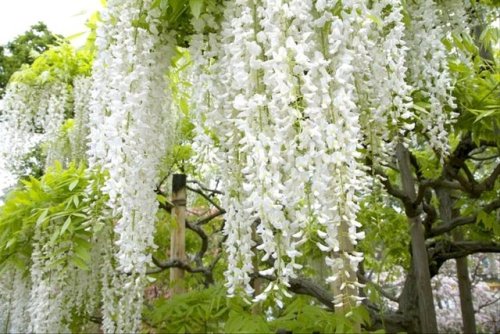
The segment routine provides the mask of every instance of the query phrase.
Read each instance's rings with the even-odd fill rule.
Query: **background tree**
[[[62,39],[62,36],[56,35],[49,31],[46,25],[42,22],[38,22],[23,34],[18,36],[13,40],[4,45],[0,46],[0,98],[4,95],[6,86],[13,73],[20,69],[23,64],[31,64],[37,57],[51,46],[57,44],[58,41]]]

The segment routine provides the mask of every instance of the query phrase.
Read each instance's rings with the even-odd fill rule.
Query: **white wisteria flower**
[[[98,28],[96,42],[98,52],[93,68],[89,144],[90,165],[102,168],[108,172],[109,176],[102,190],[109,196],[108,204],[116,221],[115,225],[117,270],[129,275],[119,280],[125,287],[117,294],[117,298],[106,298],[103,308],[105,331],[132,332],[139,330],[144,283],[147,266],[150,262],[150,250],[155,248],[153,237],[155,216],[158,208],[155,192],[159,163],[167,149],[173,117],[169,105],[168,85],[166,75],[171,59],[175,52],[175,42],[173,34],[160,34],[156,26],[160,12],[152,10],[153,1],[109,1],[102,14],[103,24]],[[141,14],[149,29],[133,25]],[[107,278],[108,285],[114,278]]]

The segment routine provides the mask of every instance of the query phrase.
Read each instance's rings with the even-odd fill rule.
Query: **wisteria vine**
[[[225,228],[227,260],[226,281],[229,296],[244,292],[258,302],[272,296],[281,306],[291,282],[303,267],[303,245],[312,240],[322,253],[330,272],[325,281],[333,285],[335,307],[348,309],[361,301],[355,272],[364,255],[355,246],[365,236],[357,217],[360,199],[370,192],[371,178],[364,163],[388,165],[396,143],[409,144],[414,128],[422,127],[432,148],[444,156],[449,152],[448,127],[454,120],[453,80],[448,69],[446,51],[441,39],[462,20],[465,14],[459,9],[450,28],[441,19],[456,3],[444,9],[433,0],[424,0],[418,5],[395,0],[364,1],[306,0],[232,0],[209,3],[200,17],[192,17],[193,34],[189,36],[191,105],[197,131],[196,147],[210,148],[224,183]],[[95,40],[96,50],[91,77],[76,76],[70,83],[61,80],[40,85],[11,82],[3,99],[1,119],[5,140],[0,143],[0,153],[16,171],[24,158],[37,144],[55,142],[67,115],[76,118],[68,139],[71,147],[71,161],[87,161],[91,169],[105,172],[104,185],[90,184],[88,194],[99,190],[106,198],[105,219],[92,217],[92,208],[88,211],[92,224],[111,224],[96,230],[92,237],[94,267],[84,276],[76,269],[65,271],[60,264],[47,268],[61,259],[49,257],[58,247],[50,244],[51,227],[35,230],[30,274],[10,268],[7,280],[0,280],[0,291],[14,290],[21,301],[11,310],[9,331],[58,332],[69,331],[70,309],[85,315],[100,307],[104,332],[138,332],[141,325],[141,309],[151,251],[155,249],[153,234],[158,204],[155,192],[161,160],[172,148],[176,118],[167,75],[178,43],[177,33],[162,21],[162,8],[153,0],[110,0],[102,13]],[[254,273],[275,279],[257,295],[251,283]],[[46,164],[60,160],[53,146]],[[11,294],[0,293],[2,303],[10,303]],[[69,281],[79,288],[70,292]],[[405,15],[411,16],[411,24],[405,24]],[[260,257],[260,268],[253,260]],[[415,98],[424,103],[414,105]],[[416,117],[421,112],[429,117]],[[84,299],[89,305],[80,307]]]

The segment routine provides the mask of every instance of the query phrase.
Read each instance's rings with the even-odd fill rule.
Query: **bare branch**
[[[297,294],[307,295],[315,298],[330,309],[334,311],[334,306],[333,301],[334,297],[328,290],[324,288],[319,284],[305,278],[297,277],[299,278],[291,278],[289,281],[290,287],[289,285],[288,290]],[[263,275],[256,273],[251,275],[253,279],[254,278],[261,278],[270,281],[275,281],[277,278],[274,276],[267,275]]]
[[[470,184],[472,184],[472,187],[475,187],[473,186],[478,184],[477,183],[472,173],[468,167],[467,164],[464,163],[462,166],[462,168],[464,171]]]
[[[475,310],[475,313],[479,313],[481,310],[482,309],[494,304],[500,301],[500,296],[496,298],[489,302],[478,306],[477,310]]]
[[[479,253],[500,253],[500,244],[494,242],[484,243],[480,242],[468,241],[446,242],[443,241],[436,244],[436,250],[432,257],[438,261],[446,261],[446,260],[464,257],[472,254]]]
[[[383,289],[381,286],[369,279],[365,276],[358,272],[357,275],[359,282],[365,284],[369,284],[373,286],[382,296],[394,302],[399,302],[398,297],[392,295]]]
[[[176,268],[182,269],[188,272],[193,273],[201,273],[206,274],[209,269],[208,269],[204,267],[193,268],[188,264],[185,262],[181,260],[176,259],[168,261],[163,262],[153,257],[153,263],[159,268],[153,269],[147,272],[148,274],[157,273],[167,269]]]
[[[475,216],[459,217],[452,220],[448,223],[444,223],[432,228],[430,235],[435,236],[443,234],[448,232],[460,226],[465,225],[472,224],[477,221],[477,215],[473,215]],[[490,213],[495,210],[500,208],[500,198],[491,202],[484,207],[482,211],[487,212],[485,213]]]
[[[225,213],[225,210],[221,207],[208,195],[202,191],[203,190],[193,188],[189,186],[186,186],[187,189],[200,195],[220,211]]]
[[[375,166],[374,165],[372,160],[368,158],[365,159],[365,164],[370,168],[372,173],[377,176],[387,192],[391,195],[404,201],[408,201],[408,197],[399,189],[393,185],[390,181],[388,176],[387,175],[382,169]]]
[[[207,224],[207,223],[216,218],[225,214],[225,210],[218,210],[218,211],[205,217],[199,219],[196,223],[196,225],[200,225],[199,226]]]
[[[494,170],[491,175],[481,182],[477,187],[477,191],[482,192],[492,190],[497,179],[500,175],[500,164],[497,164],[496,168]]]
[[[212,194],[217,194],[224,195],[224,192],[220,191],[216,189],[211,189],[204,185],[200,182],[196,180],[188,180],[187,183],[192,183],[197,184],[200,189],[208,192]]]
[[[201,246],[193,261],[195,262],[197,266],[201,267],[202,265],[202,260],[204,256],[208,249],[209,242],[208,237],[204,230],[198,225],[197,224],[193,224],[186,220],[186,228],[193,231],[194,232],[200,237],[201,241]]]

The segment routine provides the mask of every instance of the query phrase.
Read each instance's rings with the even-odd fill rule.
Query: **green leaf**
[[[49,239],[49,244],[53,245],[57,239],[60,234],[58,230],[56,229],[52,235],[50,241]]]
[[[49,211],[48,209],[44,209],[38,218],[36,222],[36,226],[38,227],[43,223],[45,222],[47,216]]]
[[[74,249],[76,255],[86,263],[90,263],[91,257],[89,249],[87,247],[80,245],[82,244],[77,244],[77,245]]]
[[[204,2],[203,0],[189,0],[189,3],[192,15],[196,18],[199,18],[203,10]]]
[[[167,198],[164,196],[160,194],[159,193],[156,197],[158,202],[165,205],[167,201]]]
[[[72,257],[71,259],[71,263],[75,265],[77,267],[88,272],[89,268],[86,262],[85,264],[85,261],[78,257]]]
[[[369,19],[373,21],[377,26],[379,28],[383,28],[383,23],[381,19],[377,16],[370,14],[368,15],[367,15]]]
[[[78,195],[74,195],[73,198],[73,202],[76,208],[77,206],[78,208],[80,201],[79,202],[79,197]]]
[[[79,181],[79,179],[77,179],[70,184],[68,189],[71,191],[78,185]]]
[[[269,327],[262,317],[245,313],[241,313],[233,311],[229,312],[229,317],[226,323],[224,328],[225,332],[232,333],[267,333],[271,332]]]
[[[65,221],[60,231],[60,234],[58,235],[63,235],[64,233],[68,228],[71,222],[71,216],[68,216],[68,217]]]
[[[14,237],[10,239],[7,243],[5,247],[7,249],[11,247],[11,246],[17,242],[17,238],[15,237]]]

